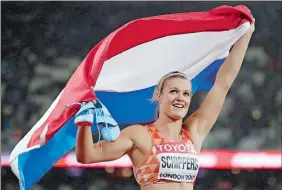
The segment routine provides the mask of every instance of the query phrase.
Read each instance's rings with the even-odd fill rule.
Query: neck
[[[164,134],[170,137],[178,137],[181,131],[182,127],[182,119],[178,120],[173,120],[165,115],[160,115],[160,116],[156,121],[154,124],[160,131],[162,133],[166,133]]]

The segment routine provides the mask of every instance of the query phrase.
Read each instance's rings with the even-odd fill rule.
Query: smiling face
[[[173,120],[179,120],[184,118],[188,111],[190,105],[191,97],[191,89],[192,91],[191,83],[186,77],[184,74],[176,72],[176,73],[169,74],[164,77],[163,78],[160,82],[158,87],[155,92],[155,99],[158,101],[159,105],[159,114],[164,114],[168,117]]]

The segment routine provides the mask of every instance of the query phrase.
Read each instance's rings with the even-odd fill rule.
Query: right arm
[[[127,153],[127,152],[132,150],[134,146],[133,136],[135,127],[131,126],[126,128],[121,131],[120,135],[116,141],[110,143],[105,141],[104,140],[100,141],[98,145],[93,143],[93,141],[91,127],[86,126],[88,127],[80,127],[78,128],[76,146],[76,153],[77,161],[84,164],[94,163],[115,160],[121,157]],[[102,152],[101,149],[101,145],[102,147]]]

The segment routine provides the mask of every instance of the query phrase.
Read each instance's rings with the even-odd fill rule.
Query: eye
[[[189,97],[190,95],[190,93],[189,92],[185,92],[184,95],[184,96]]]
[[[177,90],[171,90],[170,93],[172,94],[176,94],[177,92]]]

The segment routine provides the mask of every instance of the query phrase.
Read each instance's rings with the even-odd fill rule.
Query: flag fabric
[[[222,6],[208,11],[202,12],[179,13],[143,18],[131,21],[110,34],[93,48],[79,66],[68,82],[65,87],[42,117],[16,146],[10,156],[9,162],[12,170],[19,180],[22,189],[29,189],[48,172],[57,161],[75,146],[77,128],[74,124],[74,116],[80,106],[76,102],[88,102],[98,97],[108,109],[119,125],[139,124],[153,122],[155,118],[155,111],[156,105],[148,101],[152,96],[154,87],[162,76],[171,71],[180,71],[185,73],[192,81],[193,94],[200,90],[209,90],[212,86],[217,72],[227,56],[232,45],[248,30],[251,20],[251,14],[246,6],[231,7],[227,6]],[[98,129],[93,126],[93,133]]]

